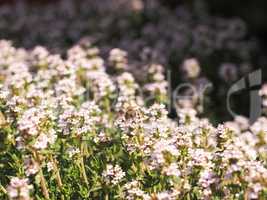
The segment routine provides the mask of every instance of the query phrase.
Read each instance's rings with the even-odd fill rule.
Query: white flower
[[[206,188],[210,187],[210,185],[214,183],[216,180],[216,179],[213,172],[209,169],[205,169],[205,170],[201,172],[200,176],[199,183],[201,186],[201,187]]]
[[[183,109],[179,109],[177,110],[178,114],[177,112],[179,118],[179,122],[182,124],[192,124],[192,123],[197,121],[196,114],[197,116],[197,111],[195,109],[191,108],[181,108]]]
[[[37,173],[38,172],[40,168],[38,163],[31,158],[30,157],[26,157],[24,161],[25,172],[27,176],[33,175]]]
[[[187,77],[190,78],[195,78],[199,76],[201,69],[200,71],[200,67],[198,62],[195,58],[192,58],[185,60],[182,66],[182,70],[185,72]]]
[[[175,176],[179,177],[181,173],[179,169],[178,168],[177,164],[173,163],[171,163],[170,166],[166,167],[163,171],[167,176]]]
[[[250,129],[254,134],[258,134],[260,131],[261,133],[261,131],[266,133],[267,131],[267,118],[263,117],[261,117],[255,122],[254,123],[250,128]]]
[[[123,186],[124,192],[124,198],[127,200],[134,200],[138,198],[140,198],[146,200],[150,199],[149,195],[144,192],[144,191],[140,189],[140,182],[135,180],[132,181],[127,183]]]
[[[67,153],[69,156],[69,158],[71,158],[76,154],[80,153],[80,150],[77,148],[72,147],[67,149]]]
[[[51,162],[47,162],[46,167],[47,165],[47,171],[49,172],[53,170],[54,168],[53,163]]]
[[[11,200],[21,199],[26,200],[30,200],[30,191],[33,187],[30,185],[28,185],[28,179],[22,179],[15,177],[11,179],[10,184],[7,188],[7,191],[9,196]]]
[[[259,92],[259,95],[262,96],[267,96],[267,84],[264,84]]]
[[[104,179],[107,184],[112,183],[113,185],[117,185],[122,180],[125,175],[125,172],[123,172],[119,165],[116,165],[114,166],[110,164],[108,164],[105,171],[102,174],[102,175]]]
[[[42,134],[40,134],[37,139],[33,146],[34,148],[39,149],[43,149],[47,148],[49,141],[49,140],[47,136],[48,135]]]
[[[174,200],[178,198],[174,195],[176,194],[174,194],[170,191],[165,191],[163,192],[157,193],[155,196],[157,200]]]
[[[109,57],[108,59],[111,65],[112,65],[117,69],[125,69],[127,66],[127,52],[124,51],[120,49],[116,48],[110,51]]]
[[[135,82],[133,75],[127,72],[125,72],[118,76],[117,78],[119,93],[120,96],[131,96],[135,95],[136,90],[138,87],[138,86]]]

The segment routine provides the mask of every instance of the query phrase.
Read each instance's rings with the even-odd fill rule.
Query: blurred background
[[[22,47],[30,49],[38,45],[44,46],[52,52],[65,56],[68,48],[78,43],[88,42],[99,47],[104,58],[112,48],[118,47],[128,52],[129,65],[136,78],[141,82],[148,63],[157,63],[163,65],[166,70],[171,70],[171,85],[173,89],[183,82],[190,82],[199,88],[201,84],[212,83],[213,87],[206,100],[203,115],[212,119],[216,122],[232,119],[226,109],[226,92],[233,83],[259,67],[263,70],[263,79],[266,80],[267,48],[267,5],[264,0],[246,1],[237,0],[233,1],[227,0],[222,1],[212,0],[86,0],[0,0],[0,39],[11,40],[16,47]],[[237,95],[232,102],[236,112],[248,116],[249,94],[246,90]],[[196,59],[201,68],[201,72],[195,78],[185,78],[183,70],[185,60],[192,58]]]

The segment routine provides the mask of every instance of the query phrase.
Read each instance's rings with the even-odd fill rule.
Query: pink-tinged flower
[[[127,58],[127,52],[117,48],[113,49],[110,52],[108,60],[109,60],[111,66],[115,67],[117,69],[123,69],[127,68],[128,63]]]
[[[15,200],[19,199],[24,200],[30,200],[30,190],[33,188],[31,184],[30,186],[28,183],[28,179],[21,179],[19,178],[16,177],[12,178],[8,187],[7,188],[8,195],[11,200]]]
[[[267,84],[264,84],[259,92],[259,95],[262,96],[267,96]]]
[[[124,173],[119,165],[112,166],[114,165],[108,164],[105,171],[102,174],[103,177],[106,183],[108,184],[113,183],[111,184],[116,185],[121,182],[121,181],[124,177],[125,175],[125,171]]]
[[[178,167],[176,163],[171,163],[168,167],[164,168],[163,171],[167,176],[175,176],[179,177],[181,174],[180,169],[179,171]]]
[[[29,176],[34,175],[38,172],[40,168],[38,163],[36,161],[29,157],[26,157],[24,161],[24,166],[26,175]]]
[[[183,64],[182,67],[182,69],[187,77],[190,78],[197,78],[199,75],[201,71],[200,65],[199,65],[198,61],[194,58],[189,58],[191,59],[186,59]]]
[[[47,135],[43,134],[40,134],[37,139],[33,146],[34,148],[42,150],[43,149],[47,148],[49,141],[49,137],[48,139]]]

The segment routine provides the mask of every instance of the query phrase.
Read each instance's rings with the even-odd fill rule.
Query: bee
[[[138,111],[132,107],[130,107],[126,110],[125,117],[127,119],[136,118],[134,117],[138,116]]]

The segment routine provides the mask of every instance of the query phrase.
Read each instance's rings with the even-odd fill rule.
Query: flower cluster
[[[100,47],[103,57],[107,59],[106,65],[109,66],[108,72],[113,74],[120,73],[126,70],[132,73],[137,81],[147,82],[147,68],[151,67],[156,81],[148,82],[145,88],[147,93],[156,93],[155,99],[166,100],[166,82],[162,79],[162,75],[168,73],[167,68],[172,74],[172,89],[185,80],[191,82],[200,92],[207,83],[213,82],[214,92],[210,97],[214,102],[224,99],[227,93],[226,89],[233,81],[237,81],[240,76],[246,74],[256,66],[265,66],[266,59],[255,39],[248,33],[246,24],[239,18],[227,19],[210,14],[205,1],[195,1],[175,3],[176,7],[170,8],[166,7],[163,0],[113,0],[91,1],[59,0],[48,3],[32,4],[25,0],[21,0],[0,6],[0,37],[13,40],[17,44],[27,48],[37,47],[32,53],[31,59],[35,66],[58,66],[59,73],[72,73],[73,66],[68,65],[69,70],[65,70],[64,64],[59,65],[60,61],[59,55],[50,56],[47,50],[37,45],[43,45],[53,52],[65,56],[65,53],[72,45],[76,45],[67,52],[67,56],[81,68],[79,76],[83,76],[85,80],[90,78],[93,85],[92,90],[99,90],[95,99],[99,100],[114,90],[114,86],[109,79],[101,70],[94,73],[83,72],[92,69],[102,69],[103,59],[98,56],[99,48],[91,48],[85,52],[84,48],[93,43]],[[12,66],[13,71],[24,74],[20,81],[15,75],[10,81],[16,83],[16,88],[31,79],[24,64],[20,62]],[[201,97],[195,95],[191,101],[183,100],[177,103],[179,107],[193,107],[199,111],[204,111],[200,104]],[[78,97],[84,87],[76,88],[73,80],[68,83],[64,80],[61,84],[68,85]],[[39,77],[35,79],[43,79],[50,76],[57,76],[55,70],[47,71],[39,70]],[[10,62],[14,57],[22,59],[25,55],[25,51],[21,50],[14,55],[5,58],[6,62]],[[213,113],[227,115],[224,109],[218,107],[209,110]],[[7,48],[6,52],[12,54],[15,50],[3,44],[0,48]],[[161,69],[161,65],[165,68],[163,74]],[[161,64],[157,66],[150,66],[155,63]],[[215,120],[222,122],[221,118]],[[244,100],[244,105],[249,102]]]
[[[113,166],[109,164],[108,163],[107,168],[102,174],[103,177],[106,183],[107,184],[111,184],[115,185],[118,184],[125,175],[125,174],[122,170],[118,165]]]
[[[32,188],[32,186],[30,185],[28,185],[28,180],[26,179],[20,179],[16,177],[11,179],[10,184],[7,189],[9,196],[10,199],[18,200],[21,199],[26,200],[30,200],[30,191]]]
[[[107,58],[101,56],[101,51],[86,40],[74,46],[67,51],[65,58],[51,53],[45,48],[38,46],[31,50],[13,47],[11,42],[3,40],[0,44],[0,64],[0,124],[1,128],[0,155],[0,198],[21,199],[129,199],[158,200],[193,199],[265,199],[267,194],[267,155],[266,151],[267,139],[267,118],[263,116],[251,125],[245,116],[237,116],[232,120],[215,126],[206,118],[201,117],[197,104],[193,101],[180,103],[177,108],[177,118],[169,118],[166,105],[167,85],[164,67],[157,63],[147,63],[145,80],[140,81],[128,67],[127,53],[120,49],[112,49]],[[189,58],[182,64],[183,78],[197,85],[202,72],[197,59]],[[265,85],[259,94],[266,98]],[[144,93],[140,92],[144,87]]]

